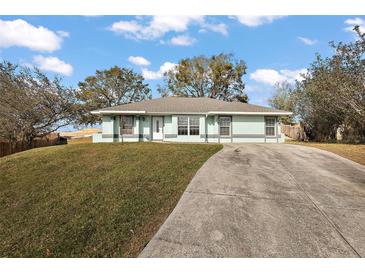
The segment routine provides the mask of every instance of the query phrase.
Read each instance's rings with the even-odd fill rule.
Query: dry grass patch
[[[349,144],[327,143],[304,142],[291,141],[289,141],[286,143],[308,146],[313,147],[324,150],[334,153],[358,163],[365,165],[365,145],[361,144],[362,145]]]
[[[82,138],[78,138],[68,139],[67,142],[69,144],[79,144],[88,143],[92,143],[92,137],[84,137]]]

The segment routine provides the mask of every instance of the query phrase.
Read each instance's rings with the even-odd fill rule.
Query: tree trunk
[[[16,145],[17,141],[12,139],[10,141],[9,139],[10,150],[10,154],[15,153]]]
[[[33,148],[33,143],[34,137],[32,136],[27,136],[25,140],[26,144],[26,148],[29,149]]]

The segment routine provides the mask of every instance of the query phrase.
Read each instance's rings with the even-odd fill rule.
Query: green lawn
[[[221,149],[222,145],[140,143],[122,144],[118,143],[100,144],[90,144],[89,143],[40,148],[31,150],[0,158],[0,257],[132,257],[137,256],[172,210],[189,182],[196,172],[208,158]]]

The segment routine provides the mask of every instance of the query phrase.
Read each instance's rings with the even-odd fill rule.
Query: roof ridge
[[[138,102],[133,102],[116,106],[100,109],[93,112],[96,113],[102,111],[127,111],[125,112],[141,111],[153,113],[175,113],[173,112],[182,113],[204,113],[220,111],[227,112],[247,112],[252,113],[256,112],[260,113],[287,112],[287,111],[280,110],[265,106],[256,105],[237,101],[226,101],[219,99],[207,97],[196,97],[174,96],[164,96],[166,97],[161,97],[143,100]]]

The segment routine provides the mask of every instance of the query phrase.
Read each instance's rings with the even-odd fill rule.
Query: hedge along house
[[[293,113],[285,111],[238,102],[228,102],[211,98],[175,97],[164,97],[161,98],[132,103],[101,109],[91,112],[102,116],[102,134],[93,134],[93,142],[133,142],[144,141],[189,142],[212,142],[217,143],[260,142],[280,143],[284,141],[284,137],[281,133],[279,120],[280,116],[290,115]]]

